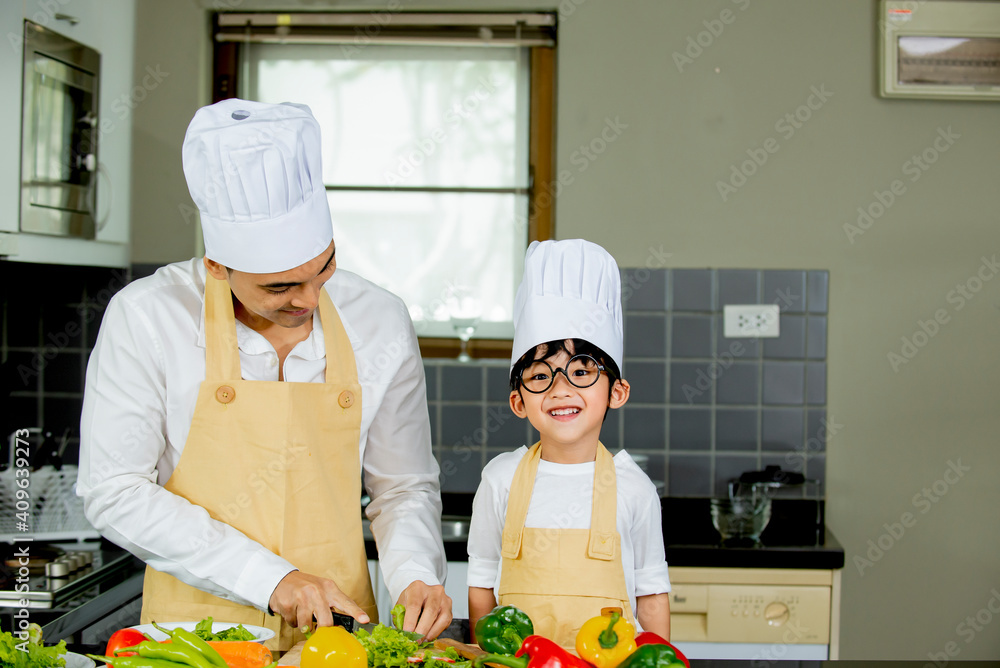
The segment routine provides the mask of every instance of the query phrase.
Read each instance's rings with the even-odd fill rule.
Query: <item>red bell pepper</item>
[[[635,639],[637,647],[648,644],[659,644],[668,645],[674,652],[679,660],[683,662],[687,668],[691,667],[688,659],[678,648],[662,637],[652,632],[645,631],[636,635]]]
[[[487,654],[477,657],[474,663],[477,668],[481,667],[485,663],[493,663],[516,668],[594,668],[591,664],[571,654],[553,641],[538,635],[531,635],[525,639],[513,657],[505,655]]]
[[[138,645],[139,643],[150,639],[147,635],[135,629],[129,628],[124,628],[115,632],[109,639],[105,653],[105,656],[114,657],[117,650]],[[124,652],[119,656],[135,656],[137,652]],[[113,668],[112,664],[108,664],[109,668]]]

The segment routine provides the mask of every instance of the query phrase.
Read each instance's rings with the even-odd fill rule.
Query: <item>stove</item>
[[[30,540],[14,543],[0,543],[0,608],[56,609],[69,605],[77,605],[99,595],[103,584],[120,581],[122,574],[135,571],[135,556],[116,548],[111,549],[99,541],[72,543],[37,543]]]

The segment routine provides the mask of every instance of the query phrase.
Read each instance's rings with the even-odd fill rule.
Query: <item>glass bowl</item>
[[[732,543],[738,541],[748,541],[755,545],[760,543],[760,536],[766,527],[771,517],[771,499],[765,495],[756,495],[752,497],[736,497],[729,499],[711,498],[711,516],[713,525],[720,535],[724,543]]]

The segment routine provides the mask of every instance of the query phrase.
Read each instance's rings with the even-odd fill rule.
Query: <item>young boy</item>
[[[497,605],[514,605],[530,615],[537,633],[571,648],[581,625],[606,607],[618,607],[635,626],[669,638],[669,581],[662,534],[660,504],[654,485],[623,449],[613,457],[598,440],[608,408],[620,408],[629,398],[630,386],[621,376],[623,349],[620,273],[614,259],[600,246],[581,240],[533,242],[526,253],[524,276],[515,299],[510,404],[515,416],[527,418],[540,435],[539,443],[497,456],[485,468],[474,502],[469,541],[469,612],[471,625]]]

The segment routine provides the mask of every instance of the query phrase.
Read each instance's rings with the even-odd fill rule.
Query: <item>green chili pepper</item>
[[[513,606],[498,606],[478,620],[475,627],[475,633],[476,641],[482,649],[490,653],[512,655],[520,648],[524,638],[533,635],[534,631],[532,621],[525,612]]]
[[[118,657],[109,657],[98,655],[87,654],[86,656],[92,659],[96,662],[112,665],[116,668],[182,668],[187,665],[168,660],[148,658],[140,656]]]
[[[186,630],[182,628],[176,628],[171,630],[161,627],[154,622],[153,625],[156,629],[170,636],[174,643],[188,647],[198,652],[206,658],[209,662],[218,668],[228,668],[228,665],[220,654],[205,641],[192,632]]]
[[[622,661],[617,668],[685,668],[685,664],[679,659],[671,646],[659,644],[647,644],[639,647]]]
[[[197,668],[217,668],[204,654],[190,647],[177,643],[164,644],[154,641],[144,641],[136,645],[116,650],[115,654],[126,652],[135,652],[144,658],[168,660]]]

